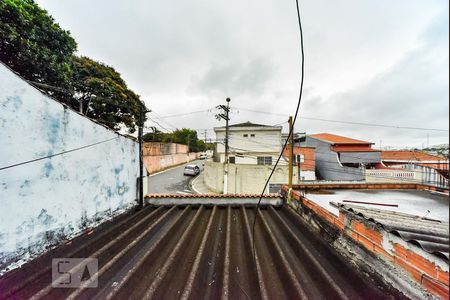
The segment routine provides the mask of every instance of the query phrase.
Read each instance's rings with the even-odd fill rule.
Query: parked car
[[[203,160],[207,159],[207,154],[205,153],[201,153],[199,157],[201,159],[199,160]]]
[[[199,174],[200,172],[200,168],[196,165],[186,165],[184,169],[184,173],[182,174],[186,175],[195,176]]]

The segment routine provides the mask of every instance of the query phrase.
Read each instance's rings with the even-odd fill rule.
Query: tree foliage
[[[32,0],[0,0],[0,60],[12,69],[57,100],[64,103],[113,129],[118,130],[123,124],[131,132],[135,131],[141,109],[146,109],[138,95],[128,88],[118,72],[111,67],[86,57],[78,57],[74,55],[77,45],[69,32],[62,29],[46,11],[42,9]]]
[[[123,124],[130,129],[134,129],[138,124],[141,109],[145,109],[145,105],[140,100],[139,96],[129,89],[120,75],[114,68],[86,57],[73,57],[72,62],[72,71],[71,86],[74,92],[74,97],[78,103],[78,109],[85,114],[114,129],[119,129],[119,125]]]
[[[0,59],[15,71],[28,80],[40,82],[61,87],[67,87],[70,76],[70,60],[77,47],[75,40],[71,37],[69,32],[62,29],[46,11],[42,9],[32,0],[2,0],[0,3]]]
[[[201,152],[206,150],[210,147],[203,140],[199,140],[196,131],[188,128],[178,129],[171,133],[164,133],[160,131],[153,127],[153,132],[145,134],[143,138],[144,142],[167,142],[189,145],[189,151],[194,152]]]

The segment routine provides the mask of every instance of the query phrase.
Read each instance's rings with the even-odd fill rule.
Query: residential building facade
[[[315,148],[315,163],[316,175],[319,179],[335,181],[364,181],[366,176],[364,171],[367,169],[375,168],[381,163],[381,151],[372,149],[373,143],[327,133],[306,135],[305,141],[300,143],[300,146],[307,147],[311,147]]]
[[[281,139],[282,133],[282,126],[272,126],[257,124],[247,122],[229,126],[229,163],[234,164],[265,165],[270,165],[274,164],[282,149]],[[216,127],[214,129],[216,136],[216,151],[214,157],[214,161],[224,163],[225,161],[225,147],[226,127]],[[283,158],[282,164],[286,164]]]

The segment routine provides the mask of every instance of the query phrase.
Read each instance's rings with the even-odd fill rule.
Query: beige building
[[[225,163],[225,145],[226,127],[220,127],[214,128],[216,135],[217,143],[213,161],[209,161],[205,164],[204,175],[204,183],[210,190],[220,193],[226,192],[232,194],[258,194],[263,192],[264,186],[283,147],[282,140],[282,126],[272,126],[257,124],[248,122],[229,126],[229,162],[228,166],[227,179],[225,177],[227,166]],[[280,191],[281,184],[288,184],[288,161],[284,155],[280,161],[264,193],[276,193]],[[299,171],[294,166],[293,184],[299,183],[298,178]]]
[[[272,126],[257,124],[247,122],[229,126],[229,163],[234,164],[265,165],[270,165],[274,164],[282,149],[282,126]],[[217,143],[214,157],[214,161],[224,163],[225,161],[225,145],[226,127],[214,127]],[[281,165],[286,165],[286,161],[282,158]]]

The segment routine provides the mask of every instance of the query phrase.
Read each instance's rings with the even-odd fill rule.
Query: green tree
[[[171,133],[164,133],[160,131],[155,127],[152,127],[152,131],[144,135],[143,140],[146,142],[156,142],[175,143],[187,145],[189,144],[189,151],[194,152],[201,152],[205,151],[209,149],[214,149],[214,144],[206,144],[203,140],[199,140],[196,131],[188,128],[178,129]]]
[[[75,40],[71,37],[69,32],[62,29],[46,11],[42,9],[32,0],[0,0],[0,60],[27,80],[33,81],[62,88],[68,88],[71,72],[71,67],[70,60],[77,47]],[[50,89],[42,88],[52,95],[57,95],[63,93]],[[65,99],[68,99],[68,95],[64,95]]]
[[[144,142],[160,142],[164,141],[166,136],[171,134],[167,134],[162,132],[155,127],[152,127],[152,132],[151,132],[144,134],[143,139]]]
[[[138,95],[128,88],[125,82],[114,68],[86,57],[78,57],[74,56],[72,59],[72,68],[71,87],[74,92],[74,97],[78,105],[79,111],[115,130],[119,129],[122,123],[133,133],[139,121],[141,110],[146,108]]]

